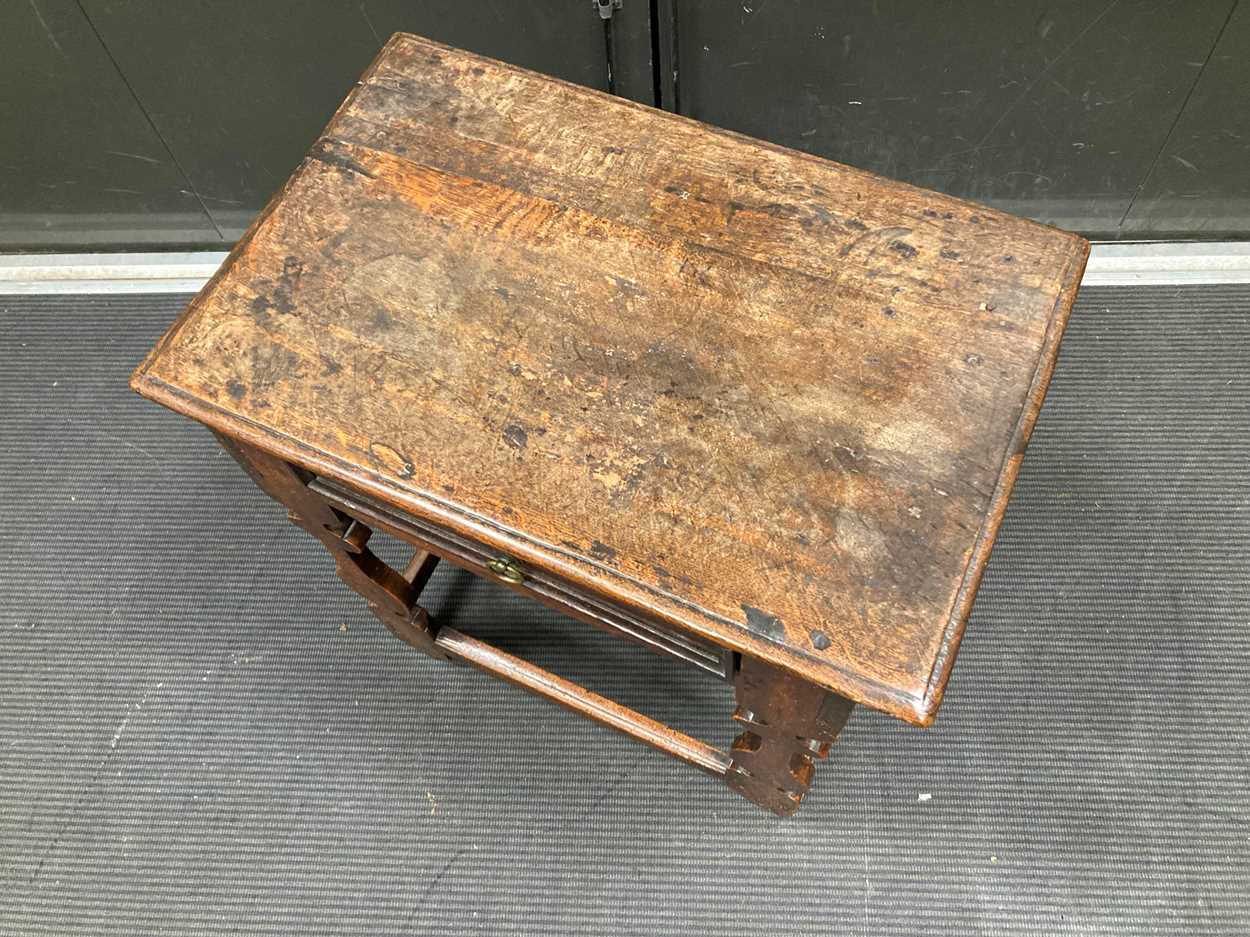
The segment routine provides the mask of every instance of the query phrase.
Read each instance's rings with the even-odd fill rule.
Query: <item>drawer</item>
[[[308,483],[310,488],[342,512],[371,527],[380,529],[480,576],[491,579],[570,616],[640,644],[656,652],[672,656],[728,681],[732,676],[733,652],[606,601],[542,569],[525,568],[497,552],[436,524],[413,516],[326,477],[315,477]]]

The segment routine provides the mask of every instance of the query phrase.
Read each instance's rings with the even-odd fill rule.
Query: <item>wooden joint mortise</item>
[[[313,477],[301,469],[263,451],[218,434],[218,441],[261,489],[287,508],[288,519],[320,541],[334,560],[338,576],[346,585],[365,599],[371,612],[400,639],[428,655],[449,660],[449,654],[435,644],[436,632],[425,609],[416,603],[437,564],[438,557],[418,549],[403,571],[396,571],[367,547],[372,529],[337,510],[307,485]]]
[[[738,705],[733,718],[744,727],[730,748],[731,765],[726,779],[729,786],[751,800],[782,816],[796,812],[812,783],[816,761],[824,759],[853,709],[852,701],[819,688],[759,660],[743,656],[736,663],[734,684]]]

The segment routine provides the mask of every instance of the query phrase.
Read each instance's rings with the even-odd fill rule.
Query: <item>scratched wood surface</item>
[[[281,193],[135,375],[136,390],[220,430],[354,486],[598,594],[776,664],[822,686],[919,724],[932,720],[1050,371],[1089,247],[1078,237],[402,34],[388,43]]]

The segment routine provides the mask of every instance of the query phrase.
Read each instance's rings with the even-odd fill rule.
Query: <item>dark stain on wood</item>
[[[612,560],[616,555],[616,550],[613,548],[597,540],[593,540],[588,550],[589,555],[599,560]]]
[[[528,435],[525,429],[518,424],[513,423],[505,426],[502,431],[502,436],[506,444],[515,450],[521,451],[526,448],[528,440]]]
[[[315,145],[310,153],[310,157],[344,172],[348,175],[357,174],[366,178],[376,178],[373,172],[355,160],[348,154],[333,147],[331,140],[325,140]]]
[[[898,240],[894,240],[889,243],[890,249],[898,253],[908,260],[915,258],[918,252],[916,248],[906,242]]]
[[[748,628],[757,635],[776,641],[785,641],[786,633],[779,619],[775,616],[767,613],[747,604],[742,604],[741,608],[745,614]]]

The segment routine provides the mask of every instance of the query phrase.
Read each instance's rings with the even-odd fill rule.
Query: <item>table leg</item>
[[[449,659],[448,653],[435,644],[435,630],[431,625],[426,610],[417,604],[419,594],[437,563],[439,558],[419,550],[403,572],[396,571],[367,548],[367,542],[373,531],[365,525],[339,512],[308,487],[309,476],[301,469],[255,448],[218,434],[218,441],[261,489],[287,508],[290,520],[319,540],[330,552],[341,580],[366,600],[371,611],[398,637],[419,650],[439,659]]]
[[[741,655],[736,666],[734,684],[738,707],[733,717],[745,727],[730,749],[732,763],[726,777],[727,784],[743,796],[781,816],[794,814],[811,785],[816,760],[825,758],[831,745],[851,715],[853,702],[755,659]]]
[[[755,803],[783,816],[795,813],[810,787],[816,759],[823,759],[852,712],[853,702],[751,657],[735,655],[734,684],[738,707],[733,717],[744,726],[727,756],[628,711],[613,708],[614,726],[661,748],[725,778],[729,787]],[[312,476],[299,467],[220,434],[217,440],[262,490],[287,508],[290,520],[319,540],[333,556],[340,579],[367,600],[371,611],[399,638],[432,657],[451,661],[464,657],[437,643],[438,633],[417,599],[439,559],[419,549],[403,571],[393,569],[366,547],[371,528],[340,511],[309,486]],[[582,698],[587,692],[562,681],[558,701],[576,700],[578,712],[608,710],[605,706],[590,707]],[[527,685],[549,689],[555,679],[533,667]],[[510,661],[509,671],[515,680],[517,665]],[[472,640],[456,635],[462,645]]]

